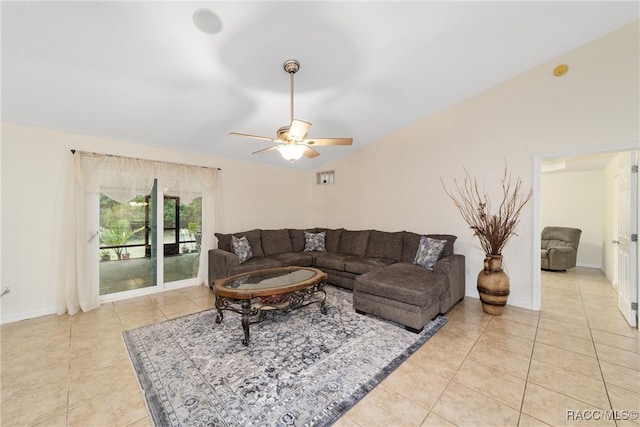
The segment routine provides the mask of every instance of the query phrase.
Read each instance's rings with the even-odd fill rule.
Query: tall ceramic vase
[[[502,268],[502,255],[486,255],[484,262],[484,269],[478,274],[477,283],[477,287],[484,312],[488,314],[498,316],[502,314],[508,298],[510,287],[509,278]]]

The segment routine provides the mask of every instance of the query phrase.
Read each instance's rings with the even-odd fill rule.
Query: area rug
[[[226,312],[222,324],[215,324],[215,309],[124,332],[123,337],[149,409],[153,423],[158,426],[329,426],[377,385],[442,327],[448,319],[441,316],[431,321],[420,334],[408,332],[402,326],[368,315],[356,314],[352,306],[352,295],[349,291],[327,286],[327,314],[321,314],[319,306],[314,304],[289,313],[270,312],[264,322],[250,326],[251,339],[248,347],[241,344],[243,334],[239,314]]]

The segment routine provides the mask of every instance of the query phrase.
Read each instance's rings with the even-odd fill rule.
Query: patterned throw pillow
[[[305,246],[304,251],[317,251],[326,252],[326,245],[325,240],[326,232],[314,233],[304,231],[305,239]]]
[[[443,240],[432,239],[423,235],[420,240],[418,249],[414,260],[414,264],[420,265],[429,270],[433,270],[433,266],[434,266],[447,241]]]
[[[239,238],[232,236],[232,245],[234,253],[238,256],[240,263],[244,263],[245,262],[253,257],[250,244],[246,236]]]

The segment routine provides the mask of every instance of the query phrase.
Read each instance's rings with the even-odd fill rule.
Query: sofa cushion
[[[414,233],[405,231],[404,234],[402,256],[401,262],[413,263],[417,252],[421,237],[421,235]],[[453,254],[454,243],[457,238],[457,236],[445,234],[427,234],[424,236],[434,239],[448,241],[440,254],[438,259],[448,256]]]
[[[352,231],[345,230],[341,235],[338,248],[338,252],[344,254],[360,256],[365,257],[370,235],[370,230]]]
[[[376,258],[351,256],[345,260],[345,265],[344,269],[348,272],[358,274],[364,274],[376,269],[382,268],[395,262],[394,260],[381,258]]]
[[[309,267],[313,265],[314,257],[307,253],[297,252],[290,252],[288,253],[282,253],[273,255],[269,258],[274,258],[281,262],[282,266],[296,266]]]
[[[403,239],[404,233],[402,232],[384,232],[375,230],[371,230],[369,244],[368,244],[366,256],[368,257],[390,259],[400,262],[402,258]]]
[[[214,233],[214,234],[218,241],[218,249],[224,250],[228,252],[232,252],[231,245],[231,234]]]
[[[315,251],[326,252],[326,246],[325,241],[326,237],[326,233],[324,232],[313,233],[304,231],[305,240],[305,244],[304,251],[307,252]]]
[[[262,257],[258,258],[253,258],[245,262],[245,263],[229,267],[229,275],[232,275],[249,272],[257,270],[272,268],[281,267],[282,263],[276,259],[269,257]]]
[[[288,229],[281,229],[279,230],[261,230],[261,239],[262,247],[265,256],[283,253],[293,252],[293,249]]]
[[[328,253],[324,256],[320,256],[315,259],[315,266],[319,268],[325,268],[334,270],[339,271],[345,271],[345,262],[351,257],[340,254]]]
[[[338,252],[338,249],[341,236],[345,230],[344,228],[336,229],[329,229],[319,228],[318,231],[325,231],[326,235],[325,244],[327,252],[331,252],[335,253]]]
[[[317,229],[309,229],[305,230],[301,229],[289,229],[289,233],[292,246],[292,252],[303,252],[305,245],[305,240],[304,235],[305,231],[310,232],[317,232]]]
[[[238,233],[228,234],[215,233],[215,235],[218,239],[218,248],[224,250],[228,252],[233,252],[232,245],[231,241],[233,236],[239,237],[246,236],[252,249],[253,257],[263,257],[264,253],[262,249],[260,230],[255,229],[250,231]]]
[[[429,270],[433,270],[433,266],[434,266],[447,241],[443,240],[434,239],[424,236],[422,236],[419,243],[419,247],[415,256],[414,263],[423,267]]]
[[[238,257],[239,261],[241,264],[245,262],[253,257],[251,249],[249,242],[245,236],[239,238],[235,236],[232,236],[232,245],[233,251]]]
[[[417,306],[427,307],[438,302],[441,294],[447,290],[447,282],[446,275],[433,272],[415,264],[402,262],[390,265],[386,267],[374,270],[355,278],[354,288],[360,292],[366,293]]]

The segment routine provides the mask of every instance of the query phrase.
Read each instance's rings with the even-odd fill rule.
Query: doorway
[[[578,265],[601,269],[613,285],[618,282],[618,248],[613,241],[617,240],[618,202],[617,188],[613,187],[613,177],[603,177],[601,189],[592,183],[598,182],[598,169],[605,175],[604,167],[608,164],[606,172],[610,176],[615,168],[616,180],[618,173],[616,163],[622,154],[638,150],[638,143],[633,143],[593,150],[586,150],[571,152],[541,154],[534,157],[534,197],[533,201],[534,219],[534,250],[533,304],[535,309],[539,309],[541,304],[541,278],[539,249],[540,245],[540,234],[543,227],[548,225],[569,226],[590,229],[582,231],[585,239],[580,242]],[[574,209],[574,216],[565,215],[564,220],[572,223],[548,224],[549,219],[554,220],[559,216],[549,215],[543,204],[545,186],[549,188],[548,174],[564,174],[566,178],[553,181],[556,187],[565,181],[570,183],[566,193],[568,198],[574,197],[576,206],[584,201],[570,191],[586,194],[584,204],[595,206],[592,211],[581,212],[580,208]],[[631,268],[636,272],[630,277],[637,277],[639,258],[634,252],[631,262]],[[632,293],[637,295],[638,281],[634,279],[632,285]],[[637,233],[637,208],[634,215],[635,223],[633,233]],[[637,207],[638,199],[636,190],[633,204]],[[602,204],[602,211],[598,213],[596,203]],[[632,175],[637,182],[638,174]],[[588,194],[599,191],[600,194]]]

